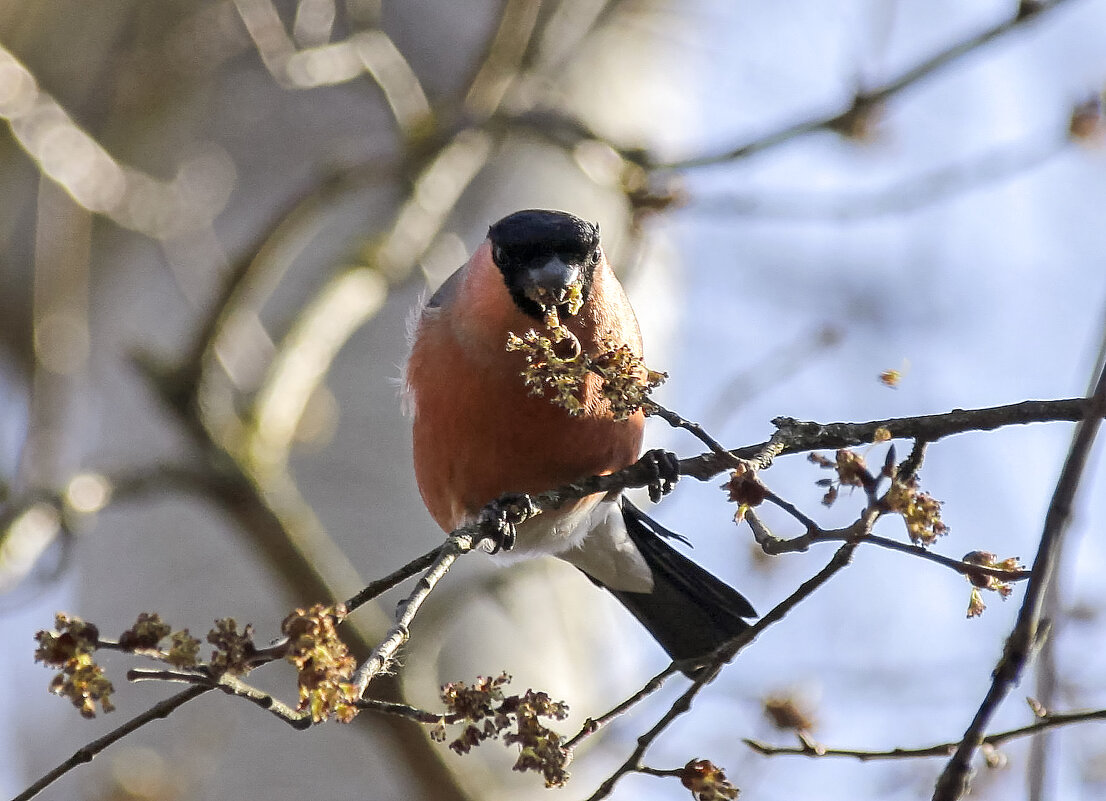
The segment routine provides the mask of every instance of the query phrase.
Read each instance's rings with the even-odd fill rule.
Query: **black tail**
[[[661,537],[682,538],[659,525],[623,497],[622,512],[628,533],[652,570],[654,585],[652,592],[644,593],[610,590],[614,595],[644,626],[674,661],[689,660],[709,654],[723,643],[747,629],[749,625],[743,618],[757,617],[749,601],[732,588],[666,544]]]

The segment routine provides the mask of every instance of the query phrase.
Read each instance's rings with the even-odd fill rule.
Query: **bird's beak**
[[[575,297],[579,297],[582,280],[581,270],[577,266],[566,264],[560,257],[554,256],[541,265],[527,270],[522,279],[522,288],[525,296],[541,307],[558,306],[568,303]]]

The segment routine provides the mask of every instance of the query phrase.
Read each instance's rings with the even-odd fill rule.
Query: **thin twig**
[[[108,747],[146,724],[166,717],[185,703],[209,691],[212,687],[194,686],[156,704],[105,735],[81,747],[68,759],[46,774],[11,801],[29,801],[68,772],[83,764],[87,763]]]
[[[443,546],[439,546],[415,559],[387,576],[372,582],[345,602],[346,611],[351,613],[359,607],[422,571],[430,567],[441,552]]]
[[[454,724],[468,719],[464,713],[456,713],[442,714],[420,709],[407,704],[384,701],[370,698],[360,698],[353,703],[358,709],[372,711],[405,718],[424,724]]]
[[[1009,570],[976,564],[934,553],[921,546],[898,541],[870,533],[864,538],[865,543],[924,559],[949,568],[969,578],[986,576],[1005,581],[1021,581],[1030,578],[1033,573],[1029,570]],[[754,532],[755,540],[765,553],[772,556],[787,553],[799,553],[808,551],[811,545],[822,542],[838,542],[847,541],[854,536],[851,526],[841,529],[824,530],[811,522],[812,527],[806,533],[790,539],[781,539],[772,534],[752,510],[747,510],[744,517]],[[802,514],[801,519],[810,520]]]
[[[747,746],[765,756],[797,755],[815,758],[828,757],[845,757],[863,761],[942,757],[950,756],[961,742],[955,741],[917,748],[896,748],[882,751],[801,746],[795,747],[781,747],[750,739],[743,739]],[[1099,710],[1049,714],[1029,725],[989,735],[983,738],[982,743],[988,746],[994,747],[1015,739],[1036,734],[1059,727],[1094,720],[1106,720],[1106,709]]]
[[[677,668],[673,663],[649,680],[641,689],[618,704],[606,713],[594,718],[588,718],[582,726],[579,732],[562,745],[562,750],[569,756],[583,740],[592,735],[621,715],[645,698],[660,689],[669,678],[677,673]]]
[[[972,757],[984,740],[983,732],[999,705],[1018,680],[1038,640],[1045,594],[1056,570],[1056,557],[1070,518],[1073,503],[1090,451],[1106,410],[1106,367],[1095,364],[1098,377],[1095,392],[1074,432],[1072,443],[1047,512],[1043,531],[1027,589],[1014,627],[1006,642],[1002,655],[994,672],[991,685],[958,747],[937,781],[933,797],[934,801],[954,801],[968,792]]]
[[[127,672],[127,679],[133,682],[150,681],[185,683],[222,691],[227,694],[242,698],[273,714],[279,719],[297,729],[308,729],[312,725],[311,715],[296,710],[268,693],[234,676],[225,673],[216,680],[203,673],[184,670],[164,669],[160,670],[137,668]],[[453,724],[466,719],[466,715],[459,713],[441,714],[417,708],[409,704],[370,698],[358,698],[353,705],[363,711],[372,711],[405,718],[425,724]]]
[[[731,456],[729,451],[708,433],[703,428],[700,424],[686,419],[654,401],[650,400],[643,410],[647,415],[660,417],[672,427],[686,430],[702,442],[714,453],[725,459],[732,460],[732,466],[737,466],[740,461]]]
[[[821,529],[815,521],[800,510],[792,503],[778,496],[773,492],[769,491],[766,496],[766,500],[772,503],[797,520],[804,528],[808,534],[821,531]],[[785,542],[773,537],[776,542]],[[800,540],[803,538],[796,538]]]
[[[1082,419],[1090,406],[1090,398],[1026,401],[1008,405],[967,410],[958,409],[945,413],[903,418],[891,418],[858,423],[816,423],[782,416],[771,421],[779,428],[771,440],[730,450],[725,455],[712,452],[679,460],[678,474],[706,481],[733,467],[733,457],[755,463],[775,454],[784,455],[820,450],[842,448],[873,443],[878,429],[888,429],[893,439],[915,439],[931,443],[952,435],[975,431],[988,431],[1007,426],[1043,422],[1074,422]],[[567,502],[593,493],[648,486],[655,478],[655,465],[644,459],[622,470],[603,476],[595,476],[546,492],[529,496],[537,509],[548,510]]]
[[[399,647],[409,638],[409,625],[426,599],[440,580],[448,571],[458,557],[472,550],[483,536],[473,533],[477,526],[470,526],[454,532],[437,552],[430,566],[407,599],[399,605],[395,622],[385,637],[374,649],[370,655],[360,666],[354,676],[353,681],[359,696],[363,696],[371,680],[387,668]]]

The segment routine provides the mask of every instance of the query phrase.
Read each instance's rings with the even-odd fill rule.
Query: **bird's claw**
[[[671,492],[679,477],[679,459],[673,452],[662,449],[653,449],[646,452],[640,460],[649,470],[652,476],[647,486],[650,499],[653,503],[658,503],[663,496]]]
[[[517,494],[512,493],[502,496],[482,510],[480,523],[485,535],[492,543],[491,554],[512,550],[516,539],[516,527],[538,513],[537,509],[529,495],[521,493]]]

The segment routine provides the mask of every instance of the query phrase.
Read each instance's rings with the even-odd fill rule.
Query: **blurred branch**
[[[875,88],[857,91],[848,109],[828,116],[816,116],[787,126],[746,143],[716,153],[667,162],[651,160],[646,165],[653,170],[685,170],[714,165],[751,156],[801,136],[821,130],[835,130],[851,135],[864,128],[873,111],[891,97],[994,40],[1034,22],[1052,10],[1064,4],[1069,0],[1051,0],[1051,2],[1022,2],[1016,14],[942,50]]]
[[[960,740],[917,748],[896,748],[882,751],[830,748],[808,743],[797,747],[776,746],[751,739],[743,739],[744,743],[763,756],[778,756],[789,755],[813,757],[846,757],[864,761],[906,759],[932,757],[948,757],[960,744]],[[1029,725],[989,735],[982,739],[982,745],[994,747],[1018,738],[1036,735],[1055,728],[1093,720],[1106,720],[1106,709],[1065,713],[1050,713]]]
[[[367,73],[380,89],[402,134],[408,139],[415,139],[428,132],[432,118],[431,106],[413,69],[388,35],[378,29],[359,31],[343,41],[323,44],[300,50],[286,31],[278,10],[270,0],[234,0],[235,5],[265,67],[278,83],[289,89],[307,89],[347,82]]]
[[[540,0],[507,0],[500,18],[500,23],[466,95],[463,106],[470,118],[482,124],[497,114],[503,115],[504,101],[512,105],[509,95],[512,88],[524,88],[517,100],[518,108],[511,108],[507,117],[523,108],[533,111],[536,106],[533,95],[544,93],[534,85],[554,78],[563,71],[567,62],[576,57],[588,37],[619,8],[625,4],[625,0],[564,0],[548,4],[544,14]]]
[[[957,749],[936,782],[933,801],[954,801],[968,792],[972,757],[984,740],[984,731],[1001,702],[1016,683],[1044,632],[1041,625],[1041,614],[1047,589],[1055,576],[1058,552],[1070,520],[1073,503],[1094,441],[1106,410],[1106,365],[1096,363],[1097,384],[1073,435],[1072,443],[1049,507],[1030,579],[1016,623],[1004,646],[1003,653],[993,673],[991,685]]]
[[[463,104],[465,109],[474,119],[482,120],[493,115],[509,89],[512,82],[516,80],[522,68],[525,55],[536,27],[542,4],[539,0],[507,0],[500,16],[500,24],[488,46],[486,55],[470,85]]]
[[[202,497],[215,490],[220,477],[200,464],[188,464],[157,462],[130,469],[105,472],[99,475],[106,482],[112,503],[125,502],[144,499],[162,493],[175,492],[190,492]]]
[[[396,176],[396,167],[375,161],[359,167],[324,176],[318,183],[290,200],[274,217],[272,224],[262,230],[227,271],[221,290],[197,328],[191,343],[173,374],[165,376],[163,380],[171,380],[171,395],[177,404],[197,404],[204,394],[201,380],[211,380],[211,369],[226,361],[222,355],[227,343],[241,338],[296,257],[308,244],[319,228],[325,210],[344,194]],[[226,370],[233,375],[234,370],[227,365]]]
[[[694,213],[756,216],[777,219],[803,219],[848,221],[912,212],[942,200],[995,184],[1040,166],[1063,151],[1069,142],[1066,138],[1054,139],[1046,135],[994,148],[988,152],[935,168],[876,190],[819,195],[756,192],[739,195],[731,192],[692,195],[687,208]]]
[[[391,226],[371,250],[368,259],[393,285],[409,277],[413,272],[420,258],[425,254],[441,231],[459,199],[492,155],[495,139],[485,131],[473,128],[466,128],[457,132],[418,170],[407,198],[400,207]]]
[[[0,102],[0,117],[8,122],[13,136],[41,172],[59,185],[84,209],[107,217],[120,226],[140,232],[156,239],[166,239],[209,225],[226,203],[233,181],[233,168],[221,154],[202,156],[182,165],[173,181],[165,182],[118,161],[93,137],[87,133],[51,95],[41,89],[32,73],[6,49],[0,46],[0,72],[4,77],[4,92]],[[202,174],[206,180],[194,181],[196,172]]]
[[[58,538],[68,533],[63,509],[57,499],[45,493],[36,492],[29,495],[5,499],[0,505],[0,595],[8,593],[25,580],[38,566],[43,555]]]
[[[559,74],[584,46],[587,38],[612,19],[618,11],[630,5],[626,0],[561,0],[552,11],[538,39],[538,45],[533,60],[533,68],[536,72],[549,76]],[[635,13],[631,6],[629,14]]]
[[[804,332],[793,340],[767,353],[754,365],[735,374],[724,383],[703,417],[712,426],[723,427],[741,405],[767,388],[785,379],[793,376],[813,361],[815,357],[839,344],[845,336],[841,329],[831,324],[826,324],[814,331]]]
[[[5,487],[0,500],[0,594],[14,588],[29,577],[59,538],[72,533],[70,510],[64,502],[61,488],[76,470],[82,456],[84,412],[81,389],[87,377],[91,338],[89,326],[89,294],[92,215],[46,175],[38,174],[34,228],[34,243],[30,349],[31,374],[27,422],[12,487]],[[4,74],[3,53],[0,49],[0,74]]]
[[[383,307],[391,287],[406,281],[442,229],[458,198],[486,163],[492,149],[488,136],[464,129],[451,140],[420,170],[408,197],[395,216],[393,225],[366,254],[367,264],[350,267],[331,277],[301,310],[282,341],[260,387],[252,401],[251,424],[241,431],[243,456],[259,470],[281,470],[286,463],[294,435],[312,394],[317,390],[347,339]],[[240,313],[230,297],[225,303],[231,314]]]
[[[296,5],[296,10],[293,25],[293,39],[297,47],[306,48],[324,45],[331,38],[337,12],[335,0],[299,0]]]
[[[308,403],[323,382],[340,350],[351,335],[382,308],[388,294],[388,287],[378,271],[368,268],[356,268],[342,272],[323,287],[299,313],[288,334],[282,342],[269,369],[264,383],[254,400],[252,425],[248,442],[250,461],[257,465],[283,465],[286,461],[296,432]]]

